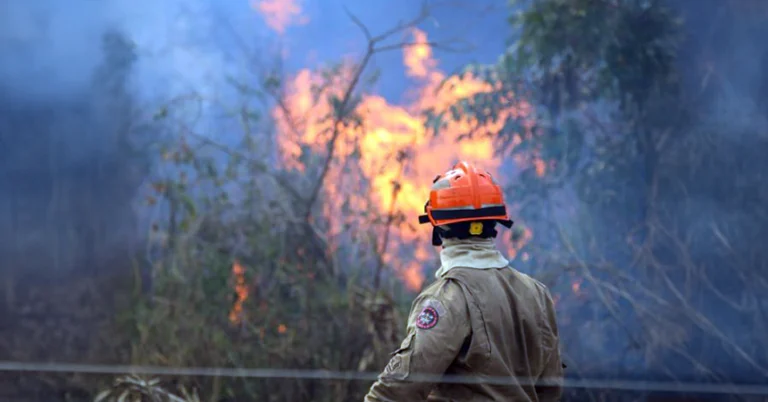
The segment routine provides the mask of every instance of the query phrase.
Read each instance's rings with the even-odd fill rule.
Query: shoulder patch
[[[416,326],[421,329],[430,329],[436,326],[439,320],[439,314],[436,308],[429,306],[425,306],[421,311],[416,320]]]
[[[416,326],[421,329],[430,329],[436,326],[441,316],[445,314],[446,310],[442,303],[436,299],[428,299],[421,303],[421,310],[416,319]]]

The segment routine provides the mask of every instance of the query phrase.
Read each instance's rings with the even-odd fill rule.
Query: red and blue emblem
[[[430,329],[436,326],[438,322],[439,318],[438,310],[433,307],[427,305],[421,312],[418,316],[416,322],[416,326],[421,329]]]

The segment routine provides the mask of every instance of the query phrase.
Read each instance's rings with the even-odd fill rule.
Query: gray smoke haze
[[[3,268],[20,276],[92,274],[126,257],[136,238],[135,217],[131,204],[146,169],[146,161],[129,146],[135,133],[131,119],[137,115],[139,102],[132,80],[137,58],[125,21],[118,21],[116,3],[81,0],[24,2],[15,0],[0,4],[0,144],[0,237],[2,241],[0,252]]]
[[[66,272],[104,264],[133,246],[130,233],[141,233],[131,202],[146,171],[145,161],[128,156],[124,143],[137,115],[149,115],[172,96],[191,92],[214,93],[221,88],[224,75],[247,64],[230,31],[236,31],[254,52],[262,51],[266,28],[247,1],[213,2],[206,0],[139,1],[51,0],[0,2],[0,205],[0,261],[26,274]],[[307,10],[318,20],[290,38],[290,51],[298,57],[287,63],[293,71],[310,59],[319,62],[362,50],[360,31],[343,11],[342,2],[306,3]],[[412,2],[400,1],[394,6],[390,3],[354,4],[352,9],[376,31],[383,31],[400,19],[412,17],[418,7]],[[394,73],[385,78],[384,91],[398,97],[408,82]],[[496,35],[490,48],[479,42],[490,61],[502,51],[503,35]],[[441,21],[467,20],[466,11],[440,8]],[[400,54],[391,53],[378,64],[383,67],[402,66]],[[200,122],[208,131],[226,135],[226,127],[211,120]],[[497,31],[474,22],[485,29],[469,32],[481,38]],[[454,57],[445,68],[454,68],[465,62]],[[393,15],[386,20],[380,18],[383,6]],[[506,26],[503,17],[494,20],[495,26]],[[143,133],[150,137],[159,133]]]
[[[7,98],[11,97],[16,101],[65,100],[74,93],[88,86],[95,68],[101,61],[101,36],[110,24],[106,17],[105,2],[85,1],[62,2],[56,1],[25,2],[13,0],[4,2],[0,6],[0,45],[2,61],[0,65],[0,92]]]
[[[16,272],[15,276],[49,276],[97,273],[109,266],[125,265],[145,230],[140,224],[134,202],[154,155],[142,150],[147,141],[160,139],[162,127],[145,124],[162,103],[182,93],[211,91],[224,71],[221,54],[207,37],[211,28],[206,1],[140,1],[44,0],[31,2],[11,0],[0,3],[0,165],[0,257],[3,269]],[[247,11],[248,3],[243,1],[239,8]]]
[[[684,253],[672,242],[655,246],[655,261],[633,264],[628,257],[624,266],[627,274],[673,303],[654,307],[654,314],[674,316],[677,303],[684,299],[687,308],[696,310],[707,322],[708,327],[693,319],[676,319],[689,331],[681,353],[670,350],[645,367],[642,347],[617,361],[616,369],[626,375],[654,375],[673,378],[743,381],[763,381],[768,363],[768,346],[759,327],[768,308],[764,285],[768,255],[762,245],[768,233],[765,203],[768,142],[768,64],[767,27],[764,22],[768,12],[768,2],[740,1],[672,0],[666,2],[683,17],[684,40],[677,66],[683,81],[682,99],[690,116],[677,126],[662,150],[660,179],[656,200],[661,220],[684,245]],[[598,212],[597,218],[608,231],[602,244],[610,244],[612,236],[626,231],[611,230],[611,222],[635,223],[638,218],[630,205],[617,205],[614,209]],[[631,313],[635,307],[622,306],[630,332],[643,335],[642,320]],[[601,356],[613,352],[624,353],[619,345],[614,348],[599,348]],[[636,199],[641,199],[644,190],[639,186]],[[633,353],[639,364],[632,369]],[[589,345],[603,340],[584,340]],[[671,282],[656,281],[657,275]],[[611,253],[607,246],[601,246],[603,252]],[[604,366],[595,370],[605,372]]]

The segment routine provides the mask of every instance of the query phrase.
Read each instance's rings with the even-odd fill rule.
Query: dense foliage
[[[767,375],[768,350],[757,329],[765,323],[765,257],[756,242],[765,236],[765,193],[759,187],[765,163],[752,149],[765,149],[765,114],[726,117],[711,100],[725,95],[725,88],[703,88],[707,83],[695,61],[681,57],[699,51],[695,27],[685,25],[677,17],[686,4],[673,11],[662,1],[534,1],[511,19],[521,36],[494,67],[474,67],[490,79],[527,89],[547,113],[528,149],[538,149],[550,162],[550,174],[541,181],[531,174],[512,189],[514,195],[539,194],[534,201],[517,196],[524,204],[523,215],[537,216],[531,270],[543,270],[557,277],[564,271],[573,271],[585,281],[579,288],[591,294],[590,301],[563,300],[560,306],[565,322],[563,345],[574,375],[636,377],[676,380],[725,381],[759,380]],[[464,109],[487,120],[499,115],[485,106],[501,103],[479,98]],[[758,104],[767,94],[743,91],[743,97],[730,99],[742,105]],[[492,135],[506,138],[515,126],[508,126]],[[736,35],[728,28],[721,28],[720,35]]]

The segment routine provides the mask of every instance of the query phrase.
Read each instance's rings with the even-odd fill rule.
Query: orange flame
[[[428,76],[430,72],[435,70],[436,62],[432,57],[432,49],[428,44],[426,34],[422,31],[414,29],[413,34],[414,38],[412,46],[404,52],[404,64],[406,67],[406,72],[408,76],[418,78],[424,78]]]
[[[232,308],[229,314],[229,319],[231,323],[238,324],[242,321],[243,307],[244,302],[247,300],[249,294],[245,279],[245,272],[244,268],[239,261],[235,260],[232,266],[232,274],[235,282],[234,287],[236,299]]]
[[[371,214],[381,222],[391,222],[390,211],[403,217],[404,222],[396,221],[389,226],[390,241],[383,253],[383,261],[394,268],[407,287],[419,291],[424,281],[423,267],[434,257],[429,240],[429,228],[413,229],[412,225],[422,211],[434,175],[441,173],[459,159],[475,161],[497,177],[503,158],[497,154],[497,144],[489,135],[458,141],[461,136],[477,126],[478,122],[470,117],[447,123],[436,136],[427,131],[423,112],[430,109],[438,113],[444,113],[459,100],[478,94],[502,90],[501,86],[495,86],[473,75],[449,76],[439,70],[424,32],[413,30],[416,45],[404,47],[404,63],[408,75],[416,80],[418,85],[414,101],[404,106],[389,104],[383,97],[365,93],[354,111],[362,124],[342,127],[334,151],[334,159],[327,174],[324,190],[323,214],[329,222],[329,238],[346,233],[345,227],[365,227],[380,233],[387,230],[382,223],[372,223]],[[332,95],[340,97],[354,70],[348,66],[330,82],[320,74],[302,69],[287,85],[285,103],[290,111],[288,116],[284,108],[275,108],[273,112],[280,134],[278,138],[284,166],[302,171],[309,170],[300,160],[304,148],[325,156],[332,131],[332,106],[323,101]],[[524,122],[523,127],[530,131],[533,126],[532,105],[505,89],[502,97],[508,104],[497,121],[481,128],[492,133],[500,130],[506,118],[521,118]],[[512,256],[532,236],[529,230],[522,240],[506,244]],[[412,255],[409,262],[398,261],[397,256]],[[516,134],[516,144],[531,132]]]
[[[288,26],[293,25],[305,25],[309,20],[302,12],[302,7],[298,4],[297,0],[251,0],[251,7],[260,13],[269,27],[280,34],[284,34]]]

